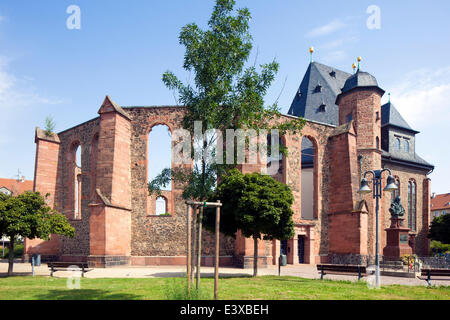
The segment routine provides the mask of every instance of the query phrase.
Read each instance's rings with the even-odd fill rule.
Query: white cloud
[[[438,70],[421,69],[406,74],[403,81],[393,86],[390,91],[392,95],[392,101],[407,122],[412,122],[409,124],[419,128],[423,128],[435,125],[444,121],[447,123],[450,118],[450,67],[445,67]]]
[[[416,136],[416,152],[427,161],[435,165],[435,171],[430,175],[432,182],[431,184],[433,192],[442,193],[446,193],[450,192],[450,188],[448,182],[450,179],[450,148],[448,148],[448,144],[450,112],[450,66],[436,70],[426,69],[416,70],[405,75],[402,81],[392,87],[390,91],[392,94],[391,101],[412,128],[422,132]],[[387,100],[386,94],[383,100]]]
[[[314,37],[318,37],[330,34],[344,27],[345,25],[342,21],[338,19],[334,19],[334,20],[325,25],[316,28],[308,32],[306,36],[311,38]]]
[[[347,55],[345,51],[343,50],[336,50],[328,53],[322,58],[323,63],[327,64],[331,64],[335,62],[345,60],[347,57]]]
[[[36,104],[58,104],[62,102],[62,100],[45,97],[35,91],[36,89],[31,78],[27,76],[23,77],[17,77],[7,70],[10,61],[8,58],[0,56],[0,110],[2,113],[2,119],[7,120],[8,116],[13,114],[23,107],[32,106]]]

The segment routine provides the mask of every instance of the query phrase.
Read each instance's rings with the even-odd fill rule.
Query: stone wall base
[[[58,261],[67,262],[88,262],[88,258],[87,256],[79,255],[61,255]]]
[[[170,266],[172,265],[177,266],[186,266],[186,256],[131,256],[131,265],[142,266],[153,265]],[[233,256],[219,256],[219,266],[223,267],[226,266],[233,266]],[[215,260],[215,256],[202,256],[201,261],[201,266],[212,267],[214,266]]]
[[[59,261],[60,257],[57,255],[47,255],[41,254],[41,263],[45,263],[50,262]],[[22,257],[22,262],[25,263],[31,263],[32,254],[24,254]]]
[[[249,268],[253,268],[254,257],[252,256],[240,256],[236,255],[233,259],[234,260],[233,265],[238,268],[242,268],[246,269]],[[261,268],[267,268],[269,264],[272,264],[272,256],[258,256],[258,267]]]
[[[123,266],[130,265],[131,256],[123,256],[101,255],[96,255],[94,256],[92,255],[87,257],[87,261],[89,265],[89,267],[98,268],[105,268],[119,266]]]
[[[368,255],[354,254],[329,254],[328,257],[328,263],[332,264],[353,265],[370,265],[375,264],[375,256]],[[381,256],[380,254],[380,258],[381,260]]]

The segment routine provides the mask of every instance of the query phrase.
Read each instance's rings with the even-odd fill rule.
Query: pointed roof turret
[[[381,96],[384,95],[385,91],[379,87],[376,78],[370,74],[362,71],[358,69],[356,73],[352,75],[346,80],[341,92],[337,97],[336,104],[339,104],[339,100],[341,96],[349,92],[359,88],[364,88],[368,89],[370,88],[374,89],[379,92]]]
[[[404,119],[395,107],[391,102],[388,102],[381,107],[381,125],[382,127],[387,126],[393,126],[413,132],[415,134],[419,133],[420,132],[415,130],[410,127],[410,126]]]
[[[120,114],[124,117],[129,120],[131,120],[131,119],[127,113],[117,104],[107,95],[105,98],[104,102],[103,102],[101,107],[98,112],[99,114],[111,112],[116,112]]]

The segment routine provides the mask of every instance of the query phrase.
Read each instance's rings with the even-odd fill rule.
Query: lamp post
[[[379,252],[379,199],[381,199],[382,195],[381,185],[382,173],[386,171],[390,173],[389,174],[386,186],[382,191],[390,191],[397,190],[398,188],[395,183],[395,180],[392,175],[391,170],[386,168],[381,170],[370,170],[365,172],[361,184],[359,191],[360,194],[367,194],[373,192],[373,198],[376,199],[376,258],[375,262],[376,266],[376,287],[379,288],[380,286],[380,275]],[[370,172],[373,176],[373,191],[369,186],[368,179],[367,181],[366,177]]]

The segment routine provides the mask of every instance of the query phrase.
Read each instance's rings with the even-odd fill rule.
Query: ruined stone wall
[[[291,189],[294,197],[294,203],[292,208],[294,212],[293,218],[294,222],[297,226],[305,225],[312,229],[314,236],[314,254],[316,261],[312,261],[311,263],[319,262],[319,256],[328,254],[328,200],[330,193],[329,185],[330,181],[330,168],[329,145],[328,138],[335,128],[333,126],[307,121],[300,135],[288,134],[285,138],[289,153],[287,158],[286,173],[286,182]],[[303,136],[307,137],[313,143],[314,149],[314,171],[313,176],[315,191],[314,189],[313,220],[308,220],[302,219],[301,212],[301,144]],[[295,256],[298,253],[294,252]]]
[[[76,230],[76,234],[74,238],[61,237],[61,255],[85,256],[89,255],[89,221],[90,213],[88,205],[92,197],[93,184],[95,172],[94,164],[92,163],[95,158],[92,153],[94,148],[92,148],[94,137],[99,132],[99,117],[62,132],[58,134],[61,143],[58,161],[58,178],[59,182],[55,200],[55,209],[60,212],[65,214],[71,224]],[[79,144],[81,147],[81,171],[82,177],[81,200],[81,218],[75,218],[74,211],[73,174],[69,171],[73,166],[72,149],[74,144]]]
[[[158,150],[148,150],[148,136],[152,128],[157,125],[166,125],[171,132],[182,127],[182,121],[185,111],[185,107],[133,107],[124,109],[130,116],[132,120],[131,147],[131,190],[132,224],[131,255],[145,257],[162,257],[185,256],[186,252],[186,206],[185,201],[182,197],[183,186],[179,183],[173,182],[170,196],[165,193],[169,202],[170,216],[156,216],[149,208],[149,202],[153,205],[152,199],[148,197],[147,180],[147,169],[151,164],[147,163],[147,154]],[[202,250],[204,255],[214,255],[214,239],[212,235],[205,231],[202,243]],[[221,235],[221,255],[232,255],[234,251],[234,239]],[[174,162],[171,168],[175,168]]]

